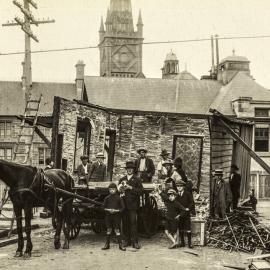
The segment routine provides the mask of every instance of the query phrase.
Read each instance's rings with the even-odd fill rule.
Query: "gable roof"
[[[75,83],[61,83],[39,82],[33,82],[32,89],[32,96],[34,99],[42,93],[42,98],[40,106],[40,114],[45,115],[51,115],[53,110],[53,104],[54,96],[59,96],[68,99],[77,99],[76,88]],[[0,115],[13,116],[17,115],[21,115],[24,113],[25,105],[25,100],[24,95],[22,89],[22,83],[18,81],[0,81]]]
[[[218,93],[221,86],[218,82],[207,80],[202,81],[196,80],[154,79],[144,79],[105,77],[97,77],[85,76],[84,80],[89,102],[103,107],[126,110],[150,111],[159,112],[197,114],[208,114],[208,109],[213,99]]]
[[[233,101],[241,97],[250,97],[254,100],[261,101],[270,101],[270,91],[257,83],[248,75],[245,72],[239,71],[231,81],[226,85],[221,87],[219,93],[212,103],[210,108],[215,109],[225,115],[235,115],[232,106],[232,101]]]

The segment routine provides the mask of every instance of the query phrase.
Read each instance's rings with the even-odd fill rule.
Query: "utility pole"
[[[43,20],[45,19],[40,20],[36,20],[30,10],[30,6],[36,9],[38,8],[36,3],[32,0],[23,0],[23,5],[16,0],[12,3],[19,8],[24,15],[24,20],[18,17],[15,17],[15,21],[9,22],[1,25],[4,26],[21,26],[21,28],[25,33],[25,55],[23,65],[23,78],[24,82],[23,85],[23,89],[25,93],[25,99],[26,103],[30,97],[32,85],[32,78],[31,57],[31,39],[37,42],[39,42],[38,38],[34,35],[31,29],[31,25],[39,26],[39,24],[53,23],[56,21],[51,19]]]

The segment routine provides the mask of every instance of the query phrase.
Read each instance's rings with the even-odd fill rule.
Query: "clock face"
[[[113,62],[118,65],[122,67],[126,67],[129,63],[130,64],[134,57],[134,56],[130,50],[125,46],[123,46],[118,51],[117,50],[113,56]]]

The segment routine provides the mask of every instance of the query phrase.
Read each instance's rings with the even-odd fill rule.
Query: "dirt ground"
[[[87,230],[82,230],[78,238],[72,241],[70,250],[54,250],[53,245],[53,233],[51,229],[44,232],[34,234],[33,239],[34,248],[31,259],[27,260],[13,257],[16,249],[16,245],[7,246],[0,249],[0,268],[12,270],[14,269],[41,270],[54,269],[61,270],[112,269],[126,269],[133,270],[152,269],[159,270],[164,269],[177,270],[181,269],[190,270],[194,269],[199,270],[206,270],[229,269],[223,267],[223,264],[227,264],[242,265],[248,255],[234,252],[231,253],[206,247],[201,248],[197,247],[193,250],[199,255],[197,256],[183,252],[189,250],[186,248],[181,248],[173,250],[168,249],[169,243],[163,233],[157,234],[154,238],[148,239],[141,239],[142,248],[138,251],[130,248],[125,252],[119,250],[117,244],[112,243],[110,250],[106,251],[100,250],[104,243],[104,235],[97,235]]]

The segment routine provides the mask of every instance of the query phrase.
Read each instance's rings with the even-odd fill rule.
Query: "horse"
[[[56,229],[54,237],[54,245],[55,249],[59,249],[61,246],[60,238],[62,226],[65,238],[63,249],[69,249],[70,218],[72,213],[72,209],[73,199],[56,191],[56,187],[71,192],[74,185],[74,181],[72,177],[64,171],[59,169],[54,169],[43,171],[32,166],[22,165],[4,160],[0,160],[0,178],[9,188],[9,196],[12,203],[17,224],[18,246],[14,257],[19,257],[30,258],[33,246],[31,239],[31,229],[32,207],[47,207],[52,212],[56,222]],[[24,210],[25,218],[26,248],[23,254],[24,243],[22,221],[22,210]],[[60,201],[62,207],[58,207]]]

